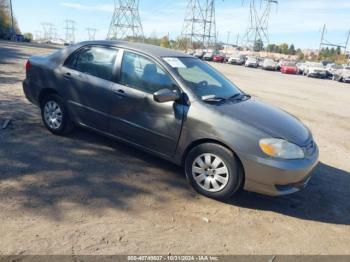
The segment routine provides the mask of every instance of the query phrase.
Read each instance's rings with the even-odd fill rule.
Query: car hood
[[[317,67],[309,67],[309,70],[318,71],[326,72],[326,69]]]
[[[284,68],[290,70],[297,70],[297,67],[295,66],[281,66]]]
[[[301,146],[305,146],[310,138],[311,134],[308,128],[303,125],[298,119],[282,110],[264,103],[253,98],[239,103],[231,102],[227,102],[216,105],[216,109],[221,113],[235,120],[242,122],[260,130],[274,138],[280,138]]]

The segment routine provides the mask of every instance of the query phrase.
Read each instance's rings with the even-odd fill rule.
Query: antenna
[[[97,30],[96,28],[88,28],[86,29],[88,33],[88,37],[89,41],[91,41],[95,40],[95,38]]]
[[[65,22],[66,24],[66,28],[65,26],[66,33],[65,38],[66,42],[71,44],[75,43],[75,25],[76,25],[75,21],[71,20],[66,20]]]
[[[140,17],[139,12],[139,0],[115,0],[114,3],[115,4],[114,13],[112,19],[107,37],[107,39],[113,40],[122,39],[126,39],[131,38],[131,40],[135,40],[138,38],[144,39],[144,35]]]
[[[278,0],[250,0],[249,26],[246,33],[244,38],[249,48],[253,49],[257,41],[261,41],[263,45],[270,43],[269,34],[268,27],[269,29],[269,21],[272,7],[275,3],[278,7]],[[241,3],[244,4],[244,1]]]
[[[213,47],[216,43],[216,27],[215,4],[215,0],[189,0],[183,26],[182,34],[182,38],[186,41],[185,46],[187,48],[194,48],[199,47],[204,48]]]

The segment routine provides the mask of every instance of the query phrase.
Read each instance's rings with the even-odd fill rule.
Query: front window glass
[[[128,52],[124,52],[124,53],[121,71],[121,75],[120,84],[127,86],[149,93],[154,93],[162,89],[167,89],[174,90],[174,82],[170,76],[159,66],[151,60],[143,56],[134,53]]]
[[[230,98],[234,96],[242,93],[235,85],[228,80],[221,74],[214,69],[206,63],[198,59],[194,58],[182,58],[163,58],[171,67],[175,68],[178,74],[197,96],[201,98],[209,97],[213,96],[226,99]]]

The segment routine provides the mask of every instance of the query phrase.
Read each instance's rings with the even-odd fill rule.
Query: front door
[[[173,155],[176,149],[181,130],[185,106],[177,102],[158,103],[154,101],[152,94],[162,89],[172,89],[177,88],[174,81],[168,73],[160,66],[148,57],[135,53],[125,51],[123,57],[121,68],[119,83],[112,86],[111,119],[110,132],[114,135],[150,150],[168,156]]]

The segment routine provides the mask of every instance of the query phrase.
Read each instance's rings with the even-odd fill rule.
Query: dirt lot
[[[216,64],[215,66],[244,90],[297,116],[310,127],[320,148],[321,162],[315,171],[310,186],[304,191],[291,196],[272,198],[246,192],[226,203],[211,200],[195,194],[188,185],[180,168],[116,142],[111,141],[84,130],[78,130],[67,138],[53,136],[42,126],[38,109],[28,103],[22,94],[21,81],[24,77],[24,62],[29,55],[49,53],[53,50],[0,42],[0,125],[8,118],[12,119],[10,126],[0,132],[0,254],[169,254],[350,254],[350,86],[331,81],[314,79],[234,66]]]

